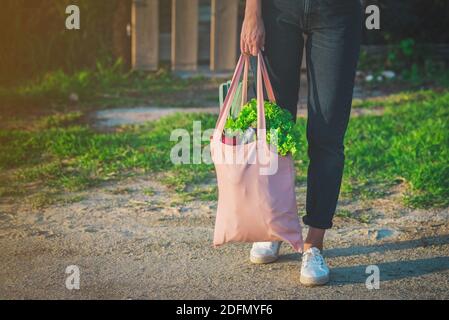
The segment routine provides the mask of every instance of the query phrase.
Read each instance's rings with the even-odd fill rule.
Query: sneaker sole
[[[261,256],[259,257],[250,255],[250,261],[255,264],[266,264],[274,262],[278,260],[279,259],[279,255],[280,249],[282,242],[281,243],[277,248],[276,255],[274,256]]]
[[[277,260],[278,260],[279,257],[275,256],[266,256],[260,257],[250,256],[250,261],[255,264],[266,264],[274,262]]]
[[[329,282],[329,275],[323,277],[315,278],[306,277],[301,275],[300,277],[300,281],[303,285],[311,287],[324,285]]]

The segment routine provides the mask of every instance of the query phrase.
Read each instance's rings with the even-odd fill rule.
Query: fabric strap
[[[249,56],[241,55],[239,59],[232,78],[230,87],[222,108],[216,123],[213,139],[216,141],[220,141],[221,137],[236,91],[238,85],[243,71],[244,72],[242,88],[242,106],[247,102],[248,75],[249,61]],[[264,84],[266,88],[268,97],[271,102],[276,103],[274,92],[270,81],[264,60],[262,55],[259,51],[257,58],[258,60],[256,82],[257,102],[257,120],[258,140],[264,144],[266,141],[266,128],[264,102],[263,87]]]

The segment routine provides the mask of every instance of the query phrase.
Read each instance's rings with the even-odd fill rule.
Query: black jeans
[[[306,54],[308,85],[308,113],[307,128],[308,152],[310,163],[308,168],[306,214],[302,220],[306,225],[323,229],[331,228],[340,190],[344,164],[344,147],[343,142],[350,114],[355,74],[360,48],[362,21],[362,8],[359,0],[262,0],[263,17],[266,33],[264,54],[277,102],[280,106],[289,110],[296,120],[301,65],[304,43]],[[304,33],[308,37],[304,41]]]

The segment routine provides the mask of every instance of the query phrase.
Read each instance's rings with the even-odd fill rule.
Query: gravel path
[[[376,219],[366,224],[351,218],[336,218],[335,227],[328,235],[325,255],[332,269],[330,285],[318,288],[306,288],[299,284],[300,255],[284,244],[281,250],[282,257],[277,263],[266,265],[251,265],[248,260],[250,244],[234,244],[215,249],[211,247],[215,209],[215,202],[197,202],[181,205],[175,195],[157,182],[157,177],[142,177],[111,184],[76,195],[84,198],[80,202],[54,205],[42,210],[29,209],[25,203],[0,203],[0,299],[160,299],[312,299],[413,299],[418,298],[449,299],[449,213],[448,209],[430,211],[405,209],[398,205],[394,195],[385,199],[361,202],[342,201],[340,207],[353,212],[359,211],[368,212]],[[69,290],[65,288],[66,268],[71,264],[80,268],[80,290]],[[380,290],[370,290],[365,287],[367,265],[378,265],[380,272]],[[298,188],[298,204],[304,203],[304,188]],[[155,191],[148,196],[148,189]]]

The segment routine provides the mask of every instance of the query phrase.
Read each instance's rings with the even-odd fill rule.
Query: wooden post
[[[113,41],[113,53],[115,59],[121,58],[123,62],[128,70],[131,65],[131,35],[127,33],[127,28],[130,24],[131,20],[132,0],[122,0],[117,3],[113,17],[112,29]]]
[[[210,69],[213,71],[217,71],[230,70],[234,69],[237,57],[238,23],[238,14],[239,0],[212,0],[211,5],[211,41],[210,64]]]
[[[198,53],[198,0],[172,0],[172,43],[171,47],[172,69],[178,71],[193,71],[197,69]]]
[[[133,0],[132,13],[132,65],[134,69],[141,70],[157,70],[159,58],[159,0]]]

